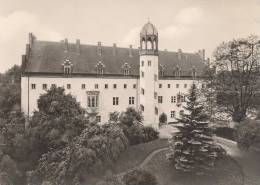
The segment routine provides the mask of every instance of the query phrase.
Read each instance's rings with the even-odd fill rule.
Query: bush
[[[153,140],[158,139],[159,132],[154,129],[155,128],[149,127],[145,127],[143,128],[144,136],[144,142],[148,142]]]
[[[240,149],[247,150],[252,146],[255,144],[260,143],[260,121],[254,120],[245,120],[245,121],[239,124],[237,128],[237,140],[238,146]]]
[[[152,174],[144,170],[134,170],[124,175],[123,180],[123,181],[125,184],[126,185],[157,185],[157,181],[155,176]]]
[[[144,141],[144,137],[143,126],[139,124],[136,123],[131,126],[129,127],[123,127],[124,134],[125,134],[128,140],[130,145],[135,145],[141,143],[145,142]]]
[[[225,138],[231,140],[236,141],[236,130],[234,128],[224,127],[219,127],[215,129],[215,133],[217,136]]]

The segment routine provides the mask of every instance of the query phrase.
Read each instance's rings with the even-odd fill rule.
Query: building
[[[183,112],[182,106],[185,102],[185,94],[193,82],[199,80],[208,61],[205,58],[205,50],[201,50],[197,53],[184,53],[180,48],[177,52],[163,51],[159,51],[158,46],[158,31],[152,23],[148,22],[143,27],[140,33],[140,46],[137,50],[131,46],[128,48],[117,47],[114,43],[112,47],[102,46],[100,41],[97,45],[82,45],[78,39],[75,43],[69,43],[67,39],[60,42],[38,41],[32,33],[29,34],[29,44],[26,45],[26,54],[22,56],[22,63],[23,73],[21,83],[22,94],[21,101],[22,109],[29,117],[37,107],[37,100],[39,96],[52,86],[60,86],[65,88],[66,92],[74,95],[88,114],[94,114],[99,122],[107,122],[109,118],[109,113],[115,111],[123,111],[130,106],[142,110],[144,117],[144,124],[157,128],[160,114],[165,113],[169,122],[174,122],[179,115]]]

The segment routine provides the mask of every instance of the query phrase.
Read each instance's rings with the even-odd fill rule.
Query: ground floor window
[[[134,97],[129,97],[129,105],[133,105],[134,103]]]
[[[118,105],[119,103],[119,97],[113,97],[113,105]]]
[[[171,111],[170,116],[171,114],[171,118],[174,118],[175,116],[175,111]]]
[[[158,103],[163,103],[163,97],[162,96],[158,96]]]

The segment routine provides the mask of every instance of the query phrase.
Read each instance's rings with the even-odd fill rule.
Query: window
[[[122,65],[123,73],[123,74],[127,76],[128,75],[130,74],[130,70],[131,66],[127,63],[125,63]]]
[[[175,71],[175,77],[180,77],[181,75],[181,70],[179,66],[176,66]]]
[[[144,96],[145,91],[142,87],[141,90],[141,92]]]
[[[130,73],[129,69],[124,69],[124,75],[126,75],[126,76],[130,74]]]
[[[71,89],[71,84],[67,84],[67,89]]]
[[[64,66],[64,74],[68,75],[71,74],[71,66]]]
[[[179,113],[181,117],[184,113],[184,110],[180,110],[180,113]]]
[[[144,107],[145,106],[141,105],[140,106],[141,111],[144,111]]]
[[[184,88],[187,88],[187,84],[184,84]]]
[[[179,88],[179,84],[176,84],[176,88]]]
[[[176,103],[176,96],[174,96],[174,98],[173,102]]]
[[[118,105],[119,103],[119,97],[113,97],[113,105]]]
[[[116,89],[117,88],[117,84],[113,84],[113,88]]]
[[[99,98],[98,95],[88,95],[88,100],[87,98],[88,102],[87,100],[88,106],[89,107],[98,107],[98,105],[99,101],[98,103]]]
[[[154,99],[157,99],[157,92],[154,92]]]
[[[155,107],[155,115],[158,115],[158,109],[159,108]]]
[[[165,65],[164,67],[164,65],[160,65],[159,68],[159,74],[160,76],[164,76]]]
[[[105,84],[105,89],[108,89],[108,84]]]
[[[163,97],[162,96],[158,96],[158,103],[163,103]]]
[[[151,66],[151,61],[149,60],[148,62],[148,66]]]
[[[96,120],[98,123],[101,122],[101,116],[96,116]]]
[[[171,86],[171,84],[168,84],[168,88],[172,87]]]
[[[175,116],[175,111],[171,111],[170,116],[171,114],[171,118],[174,118]]]
[[[141,76],[144,77],[144,73],[145,72],[141,71]]]
[[[127,84],[124,84],[124,89],[128,88],[127,87]]]
[[[95,86],[95,89],[98,89],[98,84],[95,84],[94,88]]]
[[[192,77],[195,78],[196,76],[196,71],[195,67],[193,67],[192,72]]]
[[[95,67],[96,67],[97,73],[97,74],[102,75],[103,75],[105,66],[100,60]]]
[[[157,81],[157,76],[158,75],[154,74],[154,81]]]
[[[56,84],[51,84],[51,87],[54,88],[56,87]]]
[[[144,66],[144,61],[141,62],[142,66]]]
[[[31,84],[31,89],[36,89],[36,84]]]
[[[134,97],[129,97],[129,105],[133,105],[134,103]]]
[[[162,88],[162,84],[159,84],[159,88]]]
[[[136,88],[136,84],[133,84],[133,88],[135,89]]]
[[[42,84],[42,89],[45,89],[43,90],[47,89],[47,84]]]
[[[175,97],[171,96],[171,103],[174,103],[174,98]]]
[[[66,59],[62,65],[63,65],[64,73],[66,75],[72,74],[71,73],[72,70],[71,69],[73,65],[69,60],[70,59]]]
[[[85,89],[86,87],[85,83],[84,85],[83,83],[81,86],[82,89]]]

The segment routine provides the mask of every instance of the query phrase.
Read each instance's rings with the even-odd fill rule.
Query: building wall
[[[22,109],[25,115],[31,116],[34,110],[37,110],[37,101],[40,95],[47,91],[42,89],[42,84],[47,84],[48,90],[51,86],[51,84],[55,84],[59,87],[64,87],[66,92],[67,93],[71,93],[80,103],[83,108],[87,108],[87,91],[99,91],[99,111],[98,115],[101,116],[101,122],[107,122],[109,118],[109,113],[115,111],[125,111],[127,107],[132,106],[138,109],[140,104],[139,79],[121,78],[93,78],[87,77],[78,78],[50,77],[22,77],[21,86],[22,91],[21,96],[21,101]],[[175,116],[179,118],[179,113],[185,103],[183,103],[178,108],[177,103],[171,103],[171,96],[175,96],[179,93],[187,94],[190,87],[194,80],[179,80],[174,79],[170,80],[158,80],[158,82],[151,91],[147,85],[145,88],[145,94],[149,92],[153,94],[141,101],[146,101],[146,109],[151,108],[150,113],[154,116],[154,105],[158,106],[158,116],[157,116],[153,117],[155,125],[159,123],[159,115],[164,112],[167,116],[169,122],[173,122],[177,120],[171,117],[170,112],[175,110]],[[154,92],[157,91],[159,96],[163,96],[163,103],[158,103],[158,96],[156,101],[151,100],[152,104],[147,104],[147,100],[149,103],[151,96],[154,100]],[[119,105],[113,105],[113,97],[119,97]],[[134,105],[129,105],[129,97],[134,97]],[[86,84],[86,89],[81,89],[81,84]],[[32,90],[31,84],[35,84],[36,88]],[[67,84],[71,84],[71,89],[67,89]],[[117,84],[117,88],[113,89],[113,84]],[[95,84],[98,84],[98,89],[95,89]],[[108,84],[108,89],[105,89],[105,84]],[[127,84],[127,88],[124,90],[124,84]],[[143,116],[150,117],[149,113]],[[136,88],[132,88],[134,84],[136,84]],[[158,88],[160,84],[162,84],[162,88]],[[179,88],[176,88],[176,84],[179,84]],[[186,88],[184,88],[184,84],[188,84]],[[168,88],[168,84],[170,84],[170,88]],[[202,87],[200,83],[198,87]]]
[[[124,111],[129,105],[129,96],[134,97],[135,101],[133,107],[137,108],[138,102],[137,94],[138,90],[138,80],[136,79],[101,78],[76,78],[38,77],[22,77],[21,87],[22,89],[21,97],[22,101],[22,109],[26,115],[31,116],[34,110],[37,110],[37,101],[40,95],[47,91],[42,89],[42,84],[47,84],[48,89],[50,88],[51,84],[55,84],[59,87],[64,87],[67,93],[71,93],[80,103],[83,108],[87,108],[87,91],[99,91],[99,116],[101,116],[101,122],[105,122],[108,121],[109,113],[115,111]],[[113,105],[113,97],[119,97],[119,105]],[[81,89],[81,84],[86,84],[86,89]],[[32,89],[31,84],[36,84],[36,89]],[[71,89],[67,89],[67,84],[71,84]],[[116,89],[113,88],[113,84],[118,84]],[[95,89],[95,84],[98,84],[98,89]],[[108,84],[108,89],[105,89],[105,84]],[[124,90],[124,84],[127,84],[127,88]],[[28,88],[29,90],[29,103],[28,100]],[[132,88],[134,84],[136,84],[136,88]],[[29,82],[29,89],[28,86],[28,80]],[[29,104],[29,109],[27,108]]]

